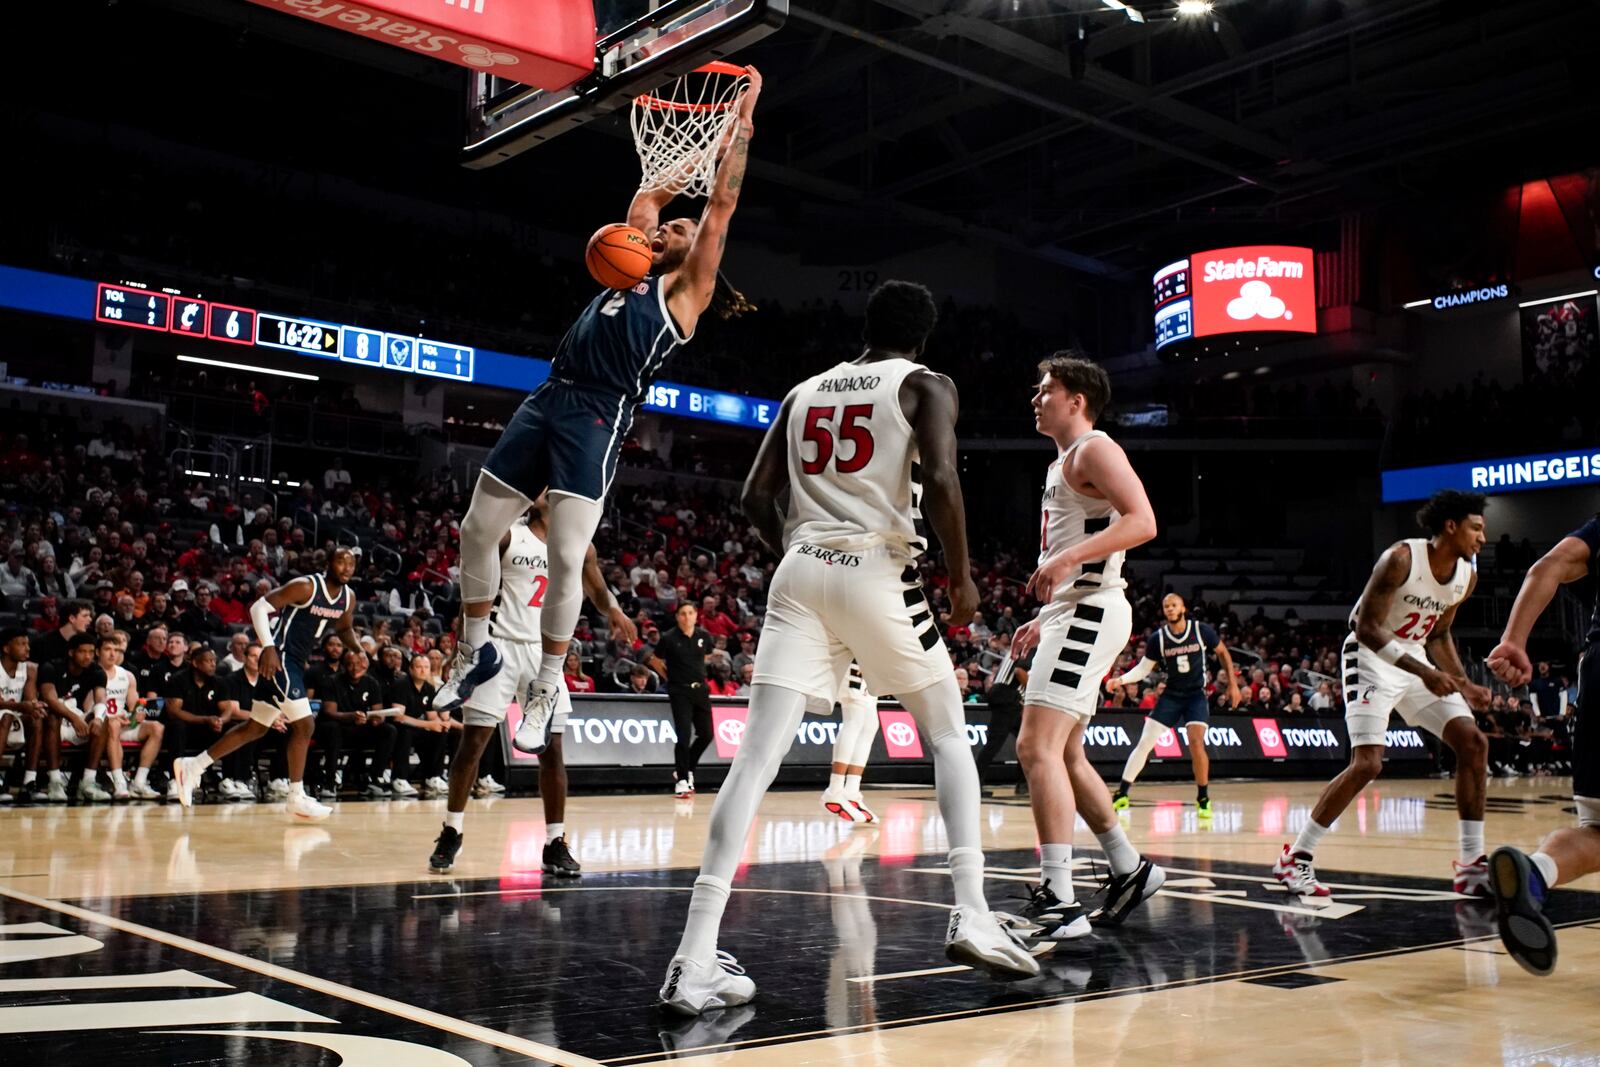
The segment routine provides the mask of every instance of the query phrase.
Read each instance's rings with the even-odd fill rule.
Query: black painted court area
[[[626,1062],[731,1043],[791,1040],[858,1027],[905,1025],[920,1019],[1012,1010],[1072,998],[1123,995],[1196,982],[1251,979],[1278,989],[1314,990],[1326,980],[1299,974],[1310,966],[1432,947],[1493,933],[1485,909],[1445,897],[1448,883],[1321,871],[1325,881],[1350,885],[1334,899],[1361,909],[1335,918],[1281,909],[1294,902],[1260,882],[1266,868],[1201,861],[1174,862],[1173,886],[1119,931],[1064,945],[1048,957],[1041,978],[1003,986],[969,971],[888,977],[946,966],[942,934],[949,883],[927,858],[902,863],[842,858],[816,863],[767,864],[742,870],[726,916],[722,943],[746,964],[762,991],[751,1007],[691,1022],[660,1014],[653,1000],[684,916],[694,871],[598,875],[564,886],[496,880],[421,880],[412,884],[76,901],[82,907],[598,1060]],[[172,1029],[217,1029],[200,1005],[175,1003],[247,992],[324,1017],[327,1022],[249,1022],[250,1029],[379,1037],[442,1049],[471,1064],[536,1063],[533,1059],[148,939],[0,898],[0,923],[44,923],[103,942],[104,948],[41,960],[0,961],[0,1027],[29,1031],[28,1006],[73,1005],[75,1025],[19,1033],[4,1040],[10,1062],[60,1062],[61,1029],[71,1029],[72,1063],[338,1063],[332,1053],[287,1041],[172,1034]],[[29,984],[44,979],[162,972],[182,968],[233,987],[37,990]],[[1600,894],[1556,893],[1551,914],[1558,924],[1600,919]],[[1033,853],[991,853],[991,870],[1032,866]],[[990,902],[1002,910],[1023,882],[990,880]],[[97,1004],[150,1002],[129,1024]],[[0,947],[62,933],[0,933]],[[200,1025],[165,1014],[198,1009]],[[112,1019],[112,1029],[92,1030],[96,1016]],[[344,1063],[383,1062],[346,1055]]]

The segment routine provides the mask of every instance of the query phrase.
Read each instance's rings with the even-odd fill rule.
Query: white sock
[[[289,800],[301,799],[304,795],[303,784],[301,781],[293,781],[289,783]]]
[[[37,772],[33,770],[28,770],[24,772],[23,784],[25,785],[32,784],[37,779]]]
[[[134,784],[146,784],[150,768],[141,766],[135,771]]]
[[[489,619],[488,615],[475,617],[463,613],[462,626],[462,642],[475,649],[484,644],[488,639]]]
[[[1485,824],[1483,820],[1474,821],[1462,819],[1459,823],[1459,840],[1460,862],[1468,865],[1485,855]]]
[[[445,825],[457,831],[458,833],[464,831],[464,826],[465,812],[447,812],[445,818]]]
[[[1544,879],[1546,888],[1554,888],[1558,883],[1559,872],[1555,860],[1547,854],[1541,851],[1535,853],[1530,857],[1530,861]]]
[[[1132,844],[1123,828],[1119,825],[1114,825],[1111,829],[1102,834],[1096,834],[1096,838],[1106,855],[1113,874],[1122,875],[1129,874],[1139,866],[1140,854]]]
[[[564,837],[565,827],[563,822],[554,822],[547,825],[547,843]]]
[[[563,668],[566,653],[542,653],[538,675],[538,680],[541,684],[561,686],[562,680]]]
[[[1291,853],[1303,853],[1308,856],[1314,856],[1315,850],[1325,834],[1329,832],[1330,828],[1322,826],[1313,819],[1309,819],[1300,832],[1291,848]]]
[[[125,789],[127,784],[125,773],[121,769],[109,771],[110,777],[114,785],[119,789]]]
[[[717,938],[721,918],[732,888],[728,882],[715,876],[701,875],[695,881],[685,928],[676,953],[701,962],[711,962],[715,957]]]
[[[843,777],[843,788],[846,795],[851,796],[859,795],[861,791],[861,779],[863,777],[859,774],[848,774]]]
[[[1070,875],[1072,852],[1072,846],[1068,844],[1041,844],[1041,883],[1051,889],[1059,900],[1065,903],[1075,902],[1075,894]]]
[[[830,774],[829,783],[826,790],[831,793],[841,793],[845,790],[846,775],[835,772]]]
[[[50,781],[55,782],[65,782],[65,774],[61,769],[48,771]]]
[[[986,912],[988,908],[983,888],[983,853],[978,848],[960,847],[949,850],[948,859],[952,874],[955,900],[958,907],[967,907]]]
[[[211,766],[215,762],[208,751],[203,751],[194,758],[197,770],[203,772]]]

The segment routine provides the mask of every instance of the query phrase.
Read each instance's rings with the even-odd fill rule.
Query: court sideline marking
[[[486,1044],[563,1067],[602,1067],[598,1061],[545,1044],[517,1037],[367,992],[143,925],[0,885],[0,895],[35,907],[50,910],[87,922],[144,938],[280,981]]]

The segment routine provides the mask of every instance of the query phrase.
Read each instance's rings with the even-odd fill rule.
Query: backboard
[[[595,0],[597,33],[595,72],[566,89],[545,91],[479,71],[469,73],[468,113],[463,163],[476,169],[494,166],[538,144],[628,104],[635,97],[712,60],[728,56],[779,29],[787,16],[789,0]]]

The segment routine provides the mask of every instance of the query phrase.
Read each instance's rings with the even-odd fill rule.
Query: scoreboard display
[[[166,294],[129,286],[102,284],[97,287],[96,320],[104,322],[144,329],[167,331],[169,327],[172,297]]]
[[[1316,333],[1317,314],[1313,250],[1294,246],[1243,246],[1194,253],[1162,268],[1152,277],[1156,350],[1173,344],[1206,337],[1251,332]]]
[[[129,284],[97,283],[94,317],[97,321],[244,346],[273,348],[311,357],[359,363],[385,370],[473,383],[478,352],[470,346],[254,309]]]

